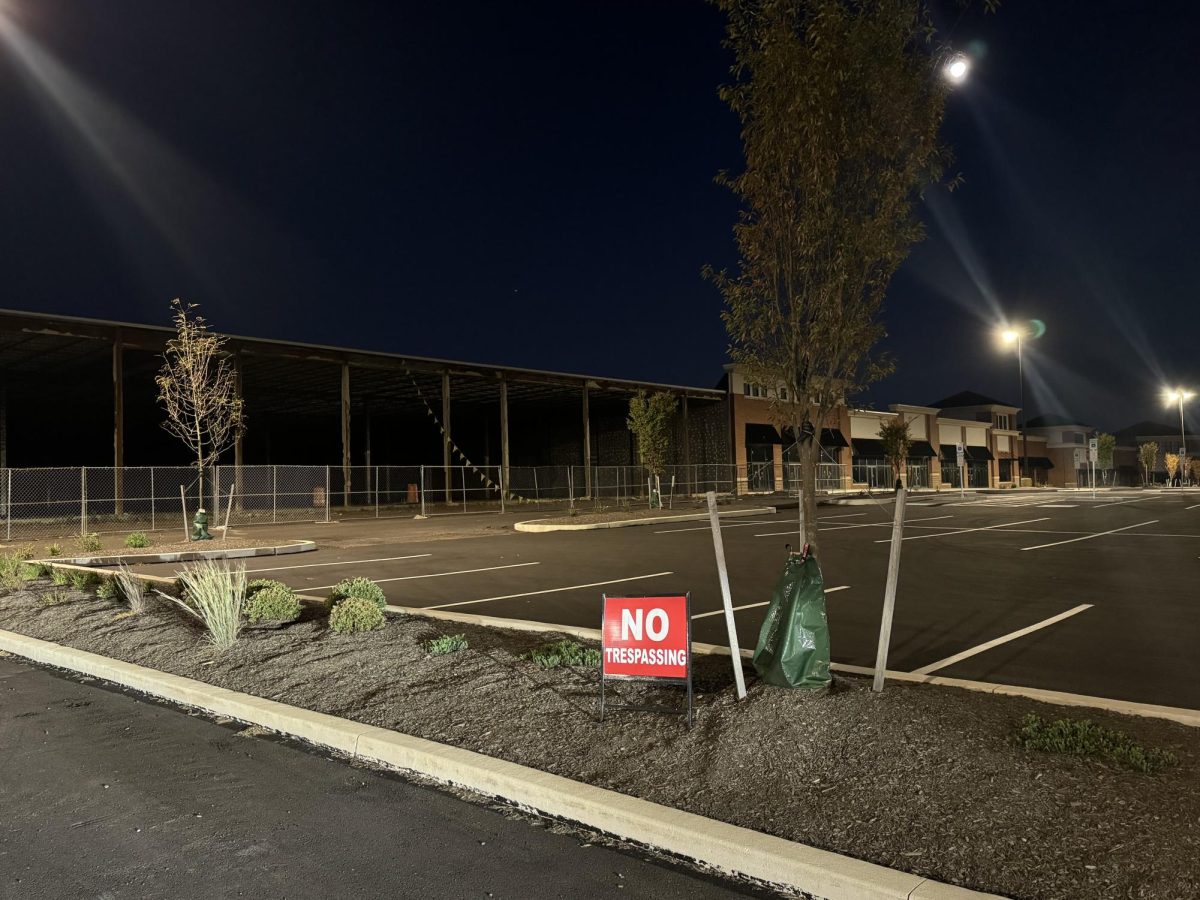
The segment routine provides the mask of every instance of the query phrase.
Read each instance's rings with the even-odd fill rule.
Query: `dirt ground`
[[[246,692],[435,740],[935,879],[1019,898],[1186,898],[1200,895],[1200,732],[1175,723],[1095,713],[1091,719],[1129,732],[1146,745],[1173,749],[1179,764],[1151,776],[1084,759],[1021,750],[1010,740],[1015,724],[1030,710],[1049,717],[1081,714],[1021,699],[917,685],[891,685],[878,696],[863,679],[838,678],[827,694],[813,695],[751,684],[747,703],[734,703],[727,658],[696,657],[697,723],[689,732],[681,716],[616,713],[603,723],[596,721],[596,671],[539,669],[519,656],[543,640],[543,636],[400,617],[368,635],[335,636],[315,610],[283,630],[248,630],[234,651],[217,655],[181,614],[160,603],[141,616],[121,617],[119,605],[81,592],[65,591],[61,603],[45,604],[48,583],[0,597],[0,627]],[[683,704],[679,690],[624,686],[616,688],[623,701]],[[469,650],[430,658],[421,643],[441,633],[465,633]]]

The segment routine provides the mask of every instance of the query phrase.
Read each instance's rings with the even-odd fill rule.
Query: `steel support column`
[[[500,384],[500,422],[501,444],[501,457],[503,489],[507,490],[510,483],[509,420],[507,380],[502,378]]]
[[[343,363],[341,369],[341,426],[342,448],[343,490],[343,509],[349,508],[350,503],[351,471],[350,396],[350,369],[348,363]]]
[[[443,372],[442,377],[442,410],[443,446],[444,499],[449,506],[453,501],[451,467],[452,458],[451,447],[451,398],[450,377],[448,372]]]
[[[123,515],[123,492],[124,442],[124,396],[123,349],[121,333],[118,328],[112,344],[112,371],[114,427],[114,511],[117,516]]]
[[[590,498],[592,494],[592,466],[590,431],[589,396],[589,390],[586,381],[582,388],[582,430],[583,452],[583,462],[585,470],[585,481],[586,495]]]

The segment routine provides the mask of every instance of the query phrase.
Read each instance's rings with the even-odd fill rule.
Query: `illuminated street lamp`
[[[1007,345],[1016,344],[1018,364],[1019,388],[1018,426],[1018,436],[1021,446],[1017,469],[1017,486],[1021,486],[1024,468],[1027,461],[1027,447],[1024,434],[1024,406],[1023,391],[1024,387],[1023,370],[1022,341],[1025,336],[1023,331],[1012,328],[1007,328],[999,334],[1003,342]]]
[[[1194,392],[1179,388],[1164,389],[1164,399],[1167,404],[1178,404],[1181,433],[1180,457],[1182,466],[1182,461],[1186,455],[1186,438],[1184,420],[1184,403],[1195,396]],[[1181,472],[1181,483],[1183,478]]]
[[[970,70],[970,61],[969,57],[962,53],[955,53],[947,62],[943,68],[943,75],[951,84],[958,85],[963,83],[966,79]]]

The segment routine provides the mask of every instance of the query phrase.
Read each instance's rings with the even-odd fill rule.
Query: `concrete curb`
[[[47,565],[67,565],[93,567],[119,565],[123,562],[128,565],[195,561],[205,559],[232,559],[286,555],[314,551],[317,543],[309,540],[297,540],[282,545],[248,548],[220,549],[155,553],[42,559],[33,561]]]
[[[619,520],[595,523],[573,523],[549,524],[542,520],[530,520],[514,523],[514,529],[522,532],[539,533],[559,531],[580,531],[682,522],[707,520],[709,516],[707,512],[669,516],[660,516],[638,519]],[[774,514],[777,510],[772,506],[732,510],[719,512],[719,518],[734,518],[748,516]]]
[[[807,892],[829,900],[982,900],[995,896],[948,885],[660,805],[462,749],[245,694],[0,629],[0,649],[42,663],[105,679],[164,699],[267,728],[346,753],[364,761],[422,774],[439,782],[460,787],[699,862],[717,870]]]

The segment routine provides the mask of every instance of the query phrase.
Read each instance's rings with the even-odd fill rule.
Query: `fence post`
[[[11,513],[12,497],[12,470],[10,468],[6,470],[7,474],[6,497],[6,540],[11,540],[12,534],[12,517]]]
[[[272,523],[276,525],[277,517],[277,465],[272,465]],[[329,501],[327,489],[325,498],[327,507]]]
[[[505,486],[503,468],[502,466],[499,473],[500,495],[500,510],[501,514],[505,514]]]
[[[154,467],[150,467],[150,487],[151,519],[151,531],[156,531],[155,491]]]
[[[567,469],[569,500],[569,508],[574,510],[574,498],[573,487],[572,466],[568,465]]]
[[[423,464],[420,468],[419,480],[420,482],[420,494],[421,514],[422,518],[426,518],[425,485],[425,467]]]
[[[87,490],[86,467],[81,467],[81,535],[87,534]]]
[[[379,468],[377,465],[374,470],[374,487],[375,509],[375,517],[379,519]]]
[[[326,468],[325,489],[325,517],[324,522],[329,523],[330,521],[330,507],[331,503],[330,486],[330,468],[327,464]]]
[[[215,528],[219,524],[220,516],[220,500],[221,496],[220,487],[220,465],[214,465],[212,469],[213,499],[213,523]]]

